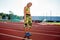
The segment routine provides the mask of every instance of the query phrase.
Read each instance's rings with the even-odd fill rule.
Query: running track
[[[32,40],[60,40],[60,25],[49,25],[51,24],[45,25],[47,24],[44,25],[36,23],[33,23],[33,26],[31,30],[32,36],[31,35]],[[0,40],[19,40],[23,39],[24,35],[24,32],[23,23],[14,23],[8,22],[6,23],[0,22]]]

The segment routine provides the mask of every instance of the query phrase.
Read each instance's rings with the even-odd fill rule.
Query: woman
[[[24,8],[24,25],[25,33],[28,34],[29,34],[30,30],[32,26],[32,18],[30,12],[30,8],[32,5],[32,3],[30,1]],[[31,35],[27,35],[25,36],[29,36]]]

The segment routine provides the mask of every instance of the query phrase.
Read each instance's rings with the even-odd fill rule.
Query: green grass
[[[46,22],[49,24],[53,24],[60,25],[60,22]]]

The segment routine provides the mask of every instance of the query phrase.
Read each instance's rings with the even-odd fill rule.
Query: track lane
[[[4,30],[2,32],[0,31],[0,33],[5,33],[5,34],[15,35],[15,36],[23,37],[24,32],[21,32],[21,31],[23,31],[23,25],[16,25],[16,24],[20,24],[20,23],[12,23],[12,25],[9,22],[8,25],[5,23],[4,24],[2,23],[2,24],[0,24],[0,28],[4,28],[4,29],[11,29],[7,31],[7,30],[6,31]],[[59,29],[59,26],[51,27],[51,26],[47,26],[46,25],[44,26],[44,25],[34,24],[34,25],[38,25],[38,27],[37,26],[33,26],[32,30],[31,30],[32,32],[36,32],[36,33],[44,33],[45,34],[45,31],[46,31],[47,34],[54,34],[54,35],[57,35],[57,34],[60,35],[60,29]],[[41,35],[41,34],[33,34],[32,37],[31,37],[33,40],[60,40],[60,37],[56,37],[56,36],[47,36],[47,35]],[[10,37],[8,38],[9,37],[3,36],[2,38],[9,39],[10,40],[9,38],[12,38],[11,40],[13,39],[14,40],[15,39],[15,40],[21,40],[21,39],[15,39],[16,38]],[[11,30],[17,30],[17,31],[11,31]],[[50,31],[50,33],[49,32],[47,32],[47,30]],[[52,33],[51,31],[55,32],[55,33]],[[16,32],[20,30],[20,32]],[[58,29],[57,32],[56,29]],[[53,28],[51,29],[51,28]],[[44,30],[46,30],[44,31]],[[6,33],[6,32],[8,32]],[[14,24],[14,25],[13,25]],[[1,29],[0,29],[1,30]],[[11,31],[11,32],[10,31]],[[11,33],[11,34],[10,33]],[[59,33],[59,34],[58,34]],[[0,36],[1,37],[1,36]],[[1,39],[1,38],[0,38]],[[3,39],[2,39],[3,40]]]

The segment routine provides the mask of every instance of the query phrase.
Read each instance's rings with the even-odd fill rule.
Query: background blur
[[[24,15],[23,10],[26,5],[28,2],[32,2],[32,4],[33,4],[31,8],[31,12],[32,16],[60,16],[60,0],[0,0],[0,12],[4,12],[8,14],[10,12],[8,11],[13,11],[14,13],[15,14],[19,16],[23,16]]]
[[[44,21],[49,21],[53,22],[51,21],[57,22],[55,21],[59,22],[60,20],[60,0],[0,0],[0,20],[4,19],[6,22],[6,20],[15,21],[16,23],[16,21],[20,22],[18,21],[23,20],[24,13],[23,10],[26,5],[28,2],[32,2],[33,6],[32,4],[31,11],[32,18],[33,20]]]

